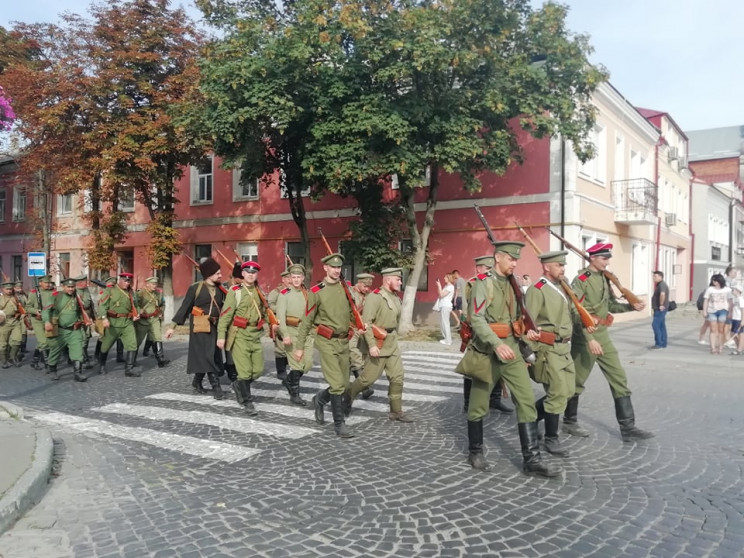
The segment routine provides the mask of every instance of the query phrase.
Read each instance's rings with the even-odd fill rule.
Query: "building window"
[[[287,189],[288,185],[285,173],[283,169],[280,169],[280,198],[285,199],[289,198]],[[308,187],[301,189],[301,197],[308,197],[310,194],[310,187]],[[295,190],[293,186],[293,193]]]
[[[342,241],[339,244],[339,251],[344,257],[344,264],[342,267],[342,273],[347,281],[350,281],[353,285],[356,281],[356,274],[361,272],[358,268],[357,262],[356,262],[346,254],[345,245],[346,243]]]
[[[26,220],[26,201],[27,200],[25,188],[19,187],[15,187],[13,193],[13,201],[12,220],[18,222]]]
[[[250,261],[258,262],[258,247],[257,243],[249,242],[251,243],[237,243],[237,252],[240,258],[241,262],[245,262]]]
[[[212,248],[211,244],[203,245],[196,244],[194,248],[194,259],[200,264],[207,258],[212,257]],[[195,268],[194,276],[195,278],[195,282],[203,279],[200,272],[198,268]]]
[[[5,222],[6,197],[6,191],[4,188],[0,189],[0,223]]]
[[[191,167],[191,199],[192,205],[201,204],[209,204],[213,203],[213,157],[207,157],[199,164]]]
[[[711,249],[711,260],[717,261],[721,261],[721,248],[717,246],[712,246]]]
[[[252,179],[242,183],[242,172],[238,169],[234,169],[232,174],[233,184],[233,200],[236,201],[257,200],[259,196],[259,179]]]
[[[12,276],[15,281],[22,280],[23,276],[23,259],[21,255],[13,255],[12,258]]]
[[[427,262],[419,278],[417,287],[417,291],[428,291],[428,262]],[[411,240],[403,240],[399,242],[399,250],[404,253],[408,254],[413,253],[413,246]],[[404,269],[403,274],[403,285],[406,285],[408,280],[408,276],[411,270],[409,269]]]
[[[651,280],[651,270],[649,266],[649,253],[648,246],[641,244],[634,244],[632,248],[632,284],[631,291],[637,295],[643,295],[648,293],[649,284]]]
[[[605,184],[607,171],[606,165],[607,153],[606,129],[603,125],[596,124],[591,136],[592,142],[595,148],[595,157],[587,162],[581,164],[578,171],[583,175],[601,184]]]
[[[61,216],[66,215],[71,215],[73,206],[73,198],[72,194],[67,194],[63,195],[57,195],[57,215]]]
[[[133,212],[135,207],[135,197],[133,189],[126,187],[128,188],[122,188],[119,192],[119,196],[118,205],[119,211],[124,212]]]
[[[294,264],[300,264],[307,268],[306,264],[304,251],[303,246],[301,242],[287,242],[286,245],[285,252],[289,257]],[[289,263],[287,260],[287,266]]]
[[[60,276],[60,280],[63,278],[70,278],[70,252],[65,253],[59,253],[57,258],[58,264],[58,273]]]

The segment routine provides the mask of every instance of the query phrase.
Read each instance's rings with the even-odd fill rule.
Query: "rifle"
[[[596,325],[595,320],[591,315],[581,304],[576,295],[564,279],[560,279],[561,286],[566,294],[572,301],[581,319],[582,323],[585,328],[590,328]],[[542,253],[538,246],[526,231],[515,221],[514,223],[534,250],[538,256]]]
[[[261,303],[267,316],[270,326],[269,330],[270,338],[274,338],[275,334],[275,330],[279,323],[278,319],[273,311],[270,307],[264,294],[260,288],[258,281],[255,281],[254,286]]]
[[[200,266],[198,262],[185,253],[182,252],[182,255],[186,257],[194,266],[196,269],[200,269]],[[222,294],[227,294],[227,290],[221,283],[217,283],[218,288],[224,293]]]
[[[514,292],[517,302],[522,314],[526,331],[533,330],[537,333],[538,329],[534,321],[527,310],[524,300],[524,295],[513,274],[509,274],[507,278]],[[489,241],[493,244],[497,242],[487,222],[478,205],[474,203],[474,208],[487,234]]]
[[[604,277],[614,284],[631,306],[642,303],[642,300],[628,289],[623,287],[616,275],[612,272],[604,269],[603,273]],[[553,231],[548,227],[545,227],[551,234],[562,242],[564,246],[590,263],[590,256],[585,252],[574,245],[558,234]]]
[[[233,262],[232,262],[218,249],[216,249],[217,254],[221,256],[229,266],[234,267],[235,263],[239,263],[237,261]]]
[[[132,318],[136,318],[139,319],[139,312],[137,311],[132,292],[132,287],[130,282],[129,288],[127,290],[128,297],[129,297],[132,308]]]
[[[108,286],[105,282],[92,278],[88,280],[90,280],[91,284],[92,283],[103,289],[108,288]]]
[[[42,305],[42,301],[40,293],[40,287],[39,283],[38,278],[37,276],[34,276],[34,287],[36,295],[38,307],[39,317],[40,320],[41,318],[41,313],[43,309]]]
[[[286,259],[288,263],[288,266],[290,266],[294,265],[292,260],[290,256],[287,254],[285,254]]]
[[[93,322],[90,317],[87,313],[85,309],[82,301],[80,297],[76,291],[75,295],[77,302],[82,314],[83,324],[86,328],[94,323]],[[131,299],[131,294],[130,297]],[[133,300],[132,303],[133,305]]]
[[[365,325],[361,315],[355,304],[344,276],[342,272],[340,275],[340,282],[342,285],[346,296],[351,308],[357,330],[365,330]],[[319,227],[318,230],[329,256],[334,253],[329,244],[321,229]]]

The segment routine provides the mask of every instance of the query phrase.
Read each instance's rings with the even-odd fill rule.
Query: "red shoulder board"
[[[372,291],[375,294],[380,294],[381,291],[379,287],[377,288],[376,289]]]
[[[541,279],[534,285],[537,290],[542,289],[545,284],[546,284],[546,280],[545,279]]]
[[[591,274],[591,272],[590,271],[586,271],[580,275],[579,278],[582,282],[585,282]]]
[[[491,276],[490,272],[488,272],[479,274],[475,277],[475,279],[480,280],[484,280],[487,278],[491,277]]]
[[[325,287],[325,284],[322,282],[316,285],[311,288],[311,292],[316,293]]]
[[[279,294],[285,294],[289,292],[290,290],[289,288],[285,288],[279,292],[281,293]]]
[[[242,285],[233,285],[235,286],[231,287],[231,290],[236,291],[236,290],[240,290],[241,286]]]
[[[349,287],[352,287],[353,286],[351,282],[347,280],[346,282]]]
[[[30,292],[32,293],[30,294],[35,294],[37,292],[36,289],[32,289]]]
[[[52,292],[52,296],[57,296],[59,294],[58,291],[56,291],[56,290]]]

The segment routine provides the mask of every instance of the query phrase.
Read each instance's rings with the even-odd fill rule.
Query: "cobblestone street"
[[[370,401],[357,401],[349,423],[357,437],[339,440],[330,426],[316,426],[311,408],[290,407],[286,391],[275,377],[272,354],[266,344],[267,371],[256,387],[258,417],[248,419],[229,394],[223,401],[191,394],[190,377],[185,376],[186,343],[166,343],[166,356],[174,361],[165,369],[157,369],[154,359],[139,357],[143,378],[124,378],[122,365],[109,365],[110,372],[80,385],[67,376],[57,384],[27,366],[1,372],[0,397],[23,407],[27,417],[51,429],[56,447],[55,474],[44,499],[0,539],[0,558],[280,557],[549,556],[744,557],[744,411],[744,356],[711,355],[697,342],[698,318],[681,313],[669,317],[670,348],[649,352],[653,337],[648,318],[614,327],[614,338],[628,373],[638,425],[656,433],[656,438],[642,443],[622,443],[607,383],[597,367],[581,400],[580,420],[592,433],[589,438],[562,437],[572,457],[560,460],[566,472],[552,481],[522,474],[515,415],[492,414],[486,421],[485,440],[491,471],[476,474],[467,464],[461,377],[452,372],[461,353],[435,343],[404,343],[406,375],[404,406],[417,421],[411,425],[387,421],[386,381],[380,380]],[[324,385],[317,365],[302,381],[305,400]]]

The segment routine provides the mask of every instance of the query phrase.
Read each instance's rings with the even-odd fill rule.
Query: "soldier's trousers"
[[[315,339],[315,335],[311,333],[307,336],[304,347],[302,347],[304,352],[302,361],[298,361],[294,358],[293,353],[298,347],[293,344],[286,348],[286,354],[290,370],[297,370],[306,373],[313,367],[313,356]],[[292,340],[296,339],[298,328],[288,328]]]
[[[324,379],[329,384],[329,393],[332,395],[341,395],[345,393],[349,386],[349,366],[350,360],[349,343],[347,338],[340,338],[327,339],[317,334],[315,341],[315,347],[318,351],[320,356],[320,363]]]
[[[137,350],[136,339],[136,334],[133,322],[129,321],[124,327],[111,326],[106,329],[101,342],[101,353],[107,353],[119,338],[122,340],[124,350],[128,352]]]
[[[32,327],[34,334],[36,338],[36,349],[42,351],[48,348],[48,340],[45,334],[44,326],[43,322],[32,317],[31,319]]]
[[[16,324],[8,325],[6,323],[0,326],[0,358],[1,360],[10,347],[20,347],[21,341],[21,329],[16,326]]]
[[[244,329],[238,329],[235,340],[230,348],[230,353],[235,366],[239,380],[256,380],[262,375],[264,367],[264,361],[263,350],[261,342],[262,331],[250,326]]]
[[[531,377],[538,383],[542,383],[546,394],[544,405],[545,412],[553,414],[562,414],[565,410],[568,399],[574,395],[576,380],[575,369],[569,346],[565,344],[561,344],[554,346],[539,344],[536,354],[536,361],[529,369]]]
[[[153,318],[141,319],[136,322],[135,321],[136,343],[137,348],[139,348],[145,338],[152,342],[162,342],[162,325],[160,319],[156,317]]]
[[[391,412],[400,412],[402,409],[402,397],[404,381],[404,370],[401,355],[400,348],[396,347],[392,354],[375,358],[370,356],[368,361],[362,372],[352,385],[351,392],[351,399],[354,400],[357,395],[375,383],[384,371],[389,381],[388,395],[390,408]]]
[[[594,334],[594,339],[598,341],[602,347],[604,354],[600,356],[596,356],[590,353],[588,346],[582,334],[575,334],[572,339],[571,355],[574,361],[576,376],[576,383],[575,394],[579,395],[584,392],[586,382],[596,361],[608,382],[614,399],[631,395],[628,385],[626,372],[620,362],[618,352],[611,340],[607,327],[601,326]]]
[[[60,356],[65,348],[67,348],[70,360],[74,362],[82,362],[83,356],[84,333],[82,328],[75,330],[70,330],[59,327],[58,329],[59,333],[57,337],[48,338],[50,351],[48,364],[52,366],[56,365],[59,361]]]
[[[350,366],[352,370],[360,370],[364,369],[369,357],[367,353],[366,341],[365,340],[358,330],[354,330],[354,333],[349,342],[350,358]]]

